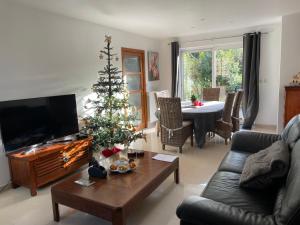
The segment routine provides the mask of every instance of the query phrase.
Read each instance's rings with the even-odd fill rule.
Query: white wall
[[[261,55],[260,68],[259,91],[259,99],[260,103],[259,110],[255,123],[258,124],[277,126],[277,111],[279,103],[279,97],[278,99],[279,92],[280,70],[281,48],[281,24],[275,27],[266,35],[262,35],[261,42]]]
[[[162,40],[160,46],[160,86],[161,90],[169,90],[170,94],[171,92],[171,49],[171,44],[170,46],[171,40]]]
[[[259,31],[268,32],[268,34],[262,34],[261,53],[260,82],[260,106],[256,122],[256,124],[271,125],[277,126],[278,91],[279,83],[281,47],[281,24],[272,24],[263,26],[247,28],[240,30],[228,31],[220,33],[215,33],[184,37],[178,39],[181,48],[212,48],[226,46],[242,46],[242,37],[217,39],[220,37],[227,37],[239,35],[248,32]],[[162,69],[161,73],[164,77],[161,81],[161,88],[171,89],[171,61],[170,59],[171,55],[170,40],[166,40],[161,43],[161,59]],[[213,39],[218,38],[213,40],[197,41],[199,40],[208,39]]]
[[[90,88],[97,78],[97,71],[103,68],[103,64],[99,64],[98,57],[98,52],[104,45],[104,35],[108,34],[112,35],[112,44],[116,52],[120,55],[120,48],[125,47],[145,50],[145,56],[147,56],[147,50],[159,51],[159,41],[124,32],[106,27],[70,18],[27,7],[20,4],[0,0],[0,101],[6,100],[64,94],[72,93],[76,93],[78,104],[78,111],[81,110],[81,99],[90,92]],[[6,158],[2,152],[0,155],[0,186],[6,183],[9,179]],[[147,82],[147,91],[150,91],[159,89],[159,81]],[[154,108],[153,103],[148,108],[153,114]],[[145,57],[146,66],[145,68],[147,72],[147,61]]]
[[[281,62],[280,85],[279,99],[278,116],[278,128],[280,132],[283,128],[284,118],[284,97],[285,93],[284,86],[288,85],[292,81],[292,77],[296,74],[300,72],[300,32],[299,28],[300,22],[300,13],[284,16],[283,15],[282,22],[282,39]]]

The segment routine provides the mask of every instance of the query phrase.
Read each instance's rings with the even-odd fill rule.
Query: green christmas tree
[[[105,36],[105,41],[106,45],[102,51],[101,49],[99,58],[101,59],[105,58],[107,63],[103,70],[98,72],[99,76],[98,81],[92,86],[92,90],[96,95],[95,99],[89,99],[85,107],[93,110],[93,115],[85,118],[85,129],[88,134],[92,136],[93,140],[93,150],[99,150],[113,146],[116,144],[123,144],[127,147],[133,141],[144,136],[141,132],[136,132],[134,122],[136,119],[136,112],[132,106],[128,103],[128,93],[125,82],[120,70],[112,64],[113,59],[118,60],[117,55],[112,53],[111,40],[111,36]]]

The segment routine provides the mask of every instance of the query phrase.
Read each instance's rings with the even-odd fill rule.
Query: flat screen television
[[[1,138],[6,152],[17,150],[17,149],[38,144],[42,144],[48,141],[66,136],[77,133],[79,132],[77,115],[75,94],[70,95],[54,96],[8,101],[0,102],[0,124]]]

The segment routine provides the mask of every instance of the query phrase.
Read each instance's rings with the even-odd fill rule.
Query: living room
[[[293,93],[291,114],[296,115],[300,113],[300,107],[297,101],[299,95],[300,67],[298,56],[300,49],[300,2],[296,0],[282,1],[277,0],[257,1],[185,1],[181,0],[171,1],[73,1],[0,0],[0,118],[3,105],[9,105],[16,100],[20,103],[41,99],[47,101],[53,96],[60,97],[67,96],[72,99],[62,103],[57,115],[62,118],[67,114],[70,104],[76,112],[74,130],[85,127],[86,108],[94,91],[100,71],[107,65],[106,47],[112,46],[112,63],[127,79],[130,96],[137,96],[128,99],[137,107],[137,126],[133,129],[140,138],[134,137],[128,149],[136,149],[134,163],[135,169],[128,173],[111,175],[107,166],[105,178],[92,178],[93,185],[86,187],[76,184],[66,183],[72,176],[87,170],[90,155],[70,172],[60,172],[50,181],[44,181],[33,189],[27,182],[29,175],[24,174],[18,179],[12,175],[12,159],[16,159],[13,154],[22,154],[18,157],[36,161],[39,153],[8,146],[5,139],[5,123],[1,124],[0,154],[0,224],[10,225],[27,224],[41,225],[46,224],[66,224],[164,224],[298,224],[300,220],[295,209],[300,206],[298,199],[282,203],[286,208],[281,210],[277,205],[277,191],[269,202],[260,201],[257,196],[262,198],[278,184],[271,183],[272,188],[256,189],[237,187],[243,193],[256,193],[255,196],[236,193],[240,199],[246,198],[245,202],[230,201],[231,194],[220,182],[237,178],[228,177],[228,167],[245,162],[249,154],[267,148],[282,139],[289,145],[290,150],[299,147],[299,121],[293,121],[290,127],[285,125],[293,116],[286,117],[288,89]],[[243,90],[243,96],[256,102],[245,107],[245,98],[238,108],[238,131],[231,132],[225,137],[215,128],[224,115],[228,93],[233,92],[238,93],[239,88]],[[192,131],[182,139],[178,146],[173,140],[178,128],[170,127],[164,122],[172,117],[164,116],[164,106],[158,107],[156,103],[172,97],[180,97],[182,110],[181,123],[186,125],[186,119],[192,124]],[[100,188],[95,193],[117,199],[115,203],[121,204],[123,198],[125,210],[121,217],[92,211],[102,205],[90,206],[93,196],[90,192],[95,186]],[[91,146],[92,141],[87,137],[67,130],[65,135],[57,134],[58,140],[49,138],[33,144],[50,143],[65,147],[70,143],[62,138],[72,133],[71,149],[74,144]],[[292,180],[290,176],[295,176],[293,154],[297,151],[290,151],[289,170],[280,178],[281,185],[295,184],[292,190],[280,190],[291,195],[300,189],[297,179]],[[217,103],[210,107],[204,99],[203,88],[218,88],[222,85]],[[62,194],[76,189],[87,196],[72,196],[79,205],[69,204]],[[172,163],[151,159],[157,154],[174,157]],[[110,192],[102,186],[103,182],[112,180],[118,184]],[[26,125],[15,119],[10,134]],[[132,66],[131,55],[140,61],[138,73]],[[245,87],[246,73],[255,78],[255,82]],[[222,164],[232,152],[243,152],[243,155],[234,155],[226,165]],[[200,121],[198,115],[206,106],[209,113]],[[168,92],[168,98],[155,98],[155,94],[164,91]],[[156,166],[151,173],[144,171],[146,164]],[[225,192],[210,189],[212,182]],[[196,97],[195,105],[190,105],[192,94]],[[207,200],[201,201],[190,196],[201,196]],[[233,170],[240,175],[245,167]],[[148,173],[143,180],[137,174]],[[89,196],[89,202],[79,202]],[[139,90],[131,89],[136,84]],[[203,123],[211,123],[204,128]],[[99,151],[93,154],[98,158]],[[21,109],[21,117],[25,114]]]

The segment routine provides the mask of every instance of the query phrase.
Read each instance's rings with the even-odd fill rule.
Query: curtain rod
[[[242,37],[246,34],[242,34],[241,35],[237,35],[227,36],[221,37],[209,38],[197,40],[189,41],[182,42],[185,43],[190,43],[204,41],[210,41],[224,39],[231,38]],[[269,32],[261,32],[261,34],[266,35],[264,34],[269,34]],[[254,34],[254,32],[250,33],[246,33],[249,34]],[[171,45],[171,42],[169,42],[168,45]]]

